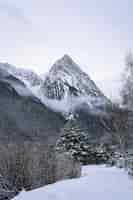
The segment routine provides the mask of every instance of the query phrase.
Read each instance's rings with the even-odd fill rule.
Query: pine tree
[[[106,158],[107,160],[107,155],[105,155],[105,152],[101,151],[101,149],[95,145],[94,146],[91,142],[91,138],[89,136],[87,129],[82,128],[82,126],[77,121],[72,119],[73,120],[69,120],[62,131],[62,135],[61,136],[57,142],[56,146],[56,150],[60,152],[67,152],[71,153],[74,158],[79,161],[83,164],[88,164],[105,162]]]

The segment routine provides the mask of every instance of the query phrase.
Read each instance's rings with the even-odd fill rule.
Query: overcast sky
[[[70,55],[76,62],[80,64],[84,71],[85,71],[90,75],[92,79],[96,81],[106,94],[110,96],[115,96],[118,91],[118,83],[124,64],[124,57],[127,51],[133,47],[133,0],[53,0],[25,0],[21,1],[17,0],[0,0],[0,61],[5,61],[15,65],[28,68],[32,68],[39,73],[47,72],[50,67],[55,61],[66,53]]]

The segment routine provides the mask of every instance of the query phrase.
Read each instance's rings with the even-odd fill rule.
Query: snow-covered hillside
[[[0,81],[2,81],[4,83],[8,84],[8,88],[10,88],[10,90],[14,90],[13,89],[21,96],[31,97],[31,96],[33,97],[34,95],[24,82],[20,79],[15,76],[11,73],[5,68],[4,67],[2,68],[0,64]]]
[[[41,84],[42,80],[41,81],[41,76],[40,78],[37,74],[30,70],[21,68],[18,68],[14,66],[7,63],[0,63],[0,70],[2,70],[6,71],[10,74],[18,78],[23,81],[27,84],[31,86],[35,86]]]
[[[57,183],[42,188],[29,192],[23,192],[17,197],[13,199],[15,200],[48,200],[90,200],[88,199],[95,200],[132,200],[133,196],[133,181],[129,178],[124,170],[115,168],[114,167],[110,168],[103,166],[85,166],[87,167],[83,167],[82,177],[77,179],[70,180],[57,182]]]

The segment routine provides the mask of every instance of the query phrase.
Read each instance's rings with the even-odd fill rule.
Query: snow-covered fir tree
[[[77,121],[73,119],[70,119],[62,131],[62,135],[61,136],[57,142],[56,146],[56,150],[60,152],[67,152],[71,153],[74,158],[79,161],[83,164],[92,164],[96,163],[97,164],[106,162],[107,158],[108,160],[108,155],[107,155],[105,150],[98,145],[94,144],[91,143],[93,142],[89,142],[89,135],[86,129],[83,129]]]

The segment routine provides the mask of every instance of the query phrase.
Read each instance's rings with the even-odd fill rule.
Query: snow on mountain
[[[105,105],[110,102],[104,95],[96,85],[85,72],[83,72],[80,68],[68,55],[65,55],[55,63],[52,67],[47,75],[39,76],[32,71],[16,67],[7,63],[0,63],[0,71],[2,71],[8,75],[10,74],[17,78],[23,82],[24,82],[28,89],[48,107],[57,112],[60,112],[68,116],[68,114],[72,113],[79,105],[86,103],[89,109],[92,111],[96,110],[98,113],[98,108]],[[21,91],[20,87],[18,91]],[[24,91],[21,92],[24,93]]]
[[[7,63],[0,63],[0,70],[3,70],[10,74],[11,74],[16,77],[23,81],[24,82],[28,85],[31,86],[35,86],[41,84],[42,80],[37,74],[30,70],[25,69],[21,68],[18,68],[14,66]]]
[[[38,95],[45,104],[49,104],[50,107],[52,103],[52,109],[54,105],[55,110],[63,111],[64,109],[64,112],[69,112],[76,107],[81,104],[86,103],[89,107],[91,109],[95,108],[93,107],[98,107],[107,103],[111,103],[109,101],[100,90],[96,85],[85,72],[83,72],[80,68],[68,55],[65,55],[55,63],[50,70],[45,79],[39,90],[37,91],[36,95]]]
[[[83,167],[82,176],[83,177],[75,179],[69,180],[61,181],[54,184],[50,185],[29,192],[25,192],[19,193],[21,194],[14,198],[14,200],[30,200],[28,199],[37,200],[44,200],[42,199],[49,200],[81,200],[85,199],[86,200],[90,199],[95,200],[132,200],[133,192],[133,184],[132,180],[128,177],[125,171],[118,169],[114,167],[111,168],[103,166],[97,166],[92,165]]]
[[[101,92],[97,87],[94,82],[90,79],[88,75],[82,71],[78,65],[67,55],[65,55],[53,65],[44,83],[45,90],[44,91],[46,96],[50,98],[59,99],[59,100],[69,95],[78,96],[86,96],[86,95],[98,97],[96,96],[103,96]]]
[[[14,143],[19,141],[21,142],[25,140],[28,141],[43,141],[44,144],[55,143],[60,134],[60,130],[64,125],[65,121],[63,117],[59,114],[54,112],[43,104],[41,102],[31,91],[23,81],[17,78],[3,69],[0,69],[0,126],[0,140],[2,145],[5,142],[9,143]]]
[[[33,97],[34,95],[30,89],[29,89],[25,83],[13,75],[8,72],[5,68],[0,68],[0,82],[3,83],[7,84],[8,85],[8,89],[12,90],[14,89],[20,96],[31,97],[31,96]]]

